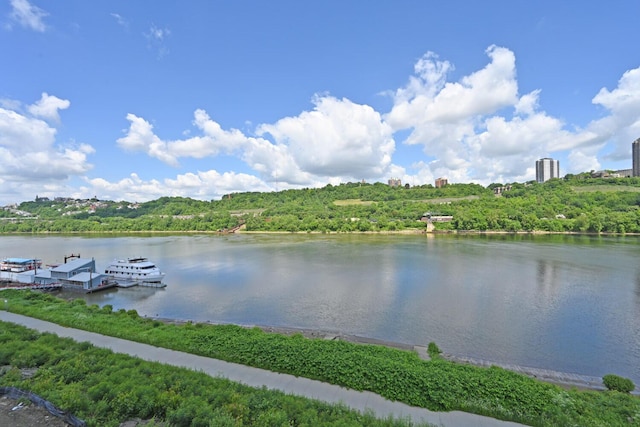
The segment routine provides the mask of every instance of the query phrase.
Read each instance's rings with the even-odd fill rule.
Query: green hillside
[[[0,232],[118,232],[141,231],[187,231],[210,232],[233,230],[242,225],[245,231],[316,232],[382,232],[410,230],[424,231],[427,225],[419,219],[427,212],[437,216],[452,216],[450,222],[433,222],[436,231],[576,232],[589,233],[640,233],[640,178],[594,179],[582,174],[538,183],[491,184],[487,188],[476,184],[451,184],[439,189],[429,185],[410,187],[391,187],[385,184],[350,183],[338,185],[267,193],[248,192],[228,194],[220,200],[202,201],[179,197],[166,197],[143,203],[90,200],[43,200],[21,203],[17,208],[0,211]]]

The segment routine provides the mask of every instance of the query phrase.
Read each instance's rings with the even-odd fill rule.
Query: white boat
[[[105,269],[105,274],[113,276],[117,281],[136,282],[143,284],[148,283],[161,283],[166,273],[161,272],[157,266],[146,258],[140,257],[136,257],[123,260],[115,260]]]

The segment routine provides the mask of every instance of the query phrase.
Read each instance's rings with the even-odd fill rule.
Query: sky
[[[640,137],[640,49],[638,31],[640,0],[585,1],[457,0],[446,1],[424,0],[225,1],[211,0],[172,1],[0,0],[0,206],[47,197],[97,198],[104,200],[142,202],[169,195],[214,201],[228,193],[320,187],[349,182],[385,182],[394,177],[409,185],[433,184],[437,177],[447,178],[450,183],[509,183],[535,180],[535,160],[548,156],[560,161],[560,175],[594,170],[631,168],[631,143]]]

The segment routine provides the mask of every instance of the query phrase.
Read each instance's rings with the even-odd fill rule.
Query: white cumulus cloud
[[[178,175],[174,178],[143,180],[135,173],[115,182],[110,182],[102,178],[86,179],[86,186],[82,188],[77,197],[90,197],[94,194],[100,194],[101,198],[112,200],[123,200],[139,202],[144,202],[166,196],[173,196],[188,197],[201,200],[210,200],[219,199],[224,195],[235,192],[254,191],[271,191],[270,187],[258,178],[248,174],[229,172],[220,173],[214,170],[191,172]]]
[[[379,113],[369,106],[356,104],[346,99],[341,100],[328,96],[318,96],[313,99],[315,107],[312,111],[306,111],[295,117],[286,117],[273,124],[263,124],[257,127],[256,137],[246,135],[238,129],[225,130],[203,110],[195,110],[193,124],[201,134],[178,140],[164,140],[154,133],[151,123],[133,114],[126,115],[131,124],[124,137],[118,139],[118,145],[125,150],[141,151],[170,165],[177,166],[180,158],[197,158],[214,157],[220,154],[233,155],[245,162],[255,172],[269,181],[278,182],[281,187],[290,186],[314,185],[334,179],[354,180],[384,177],[390,167],[395,145],[391,127],[383,121]]]
[[[640,73],[626,72],[614,91],[601,90],[593,101],[610,110],[612,114],[593,122],[583,129],[568,125],[558,118],[548,115],[540,106],[541,89],[523,95],[519,95],[514,53],[503,47],[491,46],[486,51],[490,61],[486,66],[463,77],[457,82],[446,81],[452,65],[430,52],[419,60],[414,68],[415,73],[404,88],[397,89],[393,95],[394,103],[391,111],[383,117],[396,130],[408,129],[410,133],[403,143],[421,145],[428,160],[419,164],[416,176],[445,176],[455,182],[478,182],[482,184],[531,180],[535,177],[534,160],[551,155],[565,154],[569,164],[563,166],[565,171],[580,171],[587,165],[594,168],[599,166],[597,155],[607,141],[637,119]]]
[[[188,171],[170,178],[143,180],[135,173],[114,182],[85,176],[92,166],[87,160],[94,151],[90,145],[57,142],[57,126],[61,123],[60,112],[70,107],[70,101],[45,93],[32,105],[0,98],[0,197],[6,199],[15,194],[68,194],[140,201],[171,195],[211,200],[232,192],[321,186],[350,181],[385,181],[392,176],[412,185],[431,183],[440,176],[461,183],[521,182],[535,179],[534,161],[542,157],[561,157],[561,175],[600,169],[604,161],[615,161],[631,167],[630,145],[640,134],[640,67],[623,72],[614,87],[604,87],[592,97],[592,102],[600,111],[598,117],[578,127],[546,112],[542,88],[519,94],[515,54],[505,47],[491,46],[486,50],[487,64],[453,81],[449,81],[454,65],[429,51],[416,62],[405,86],[391,91],[393,105],[386,114],[343,97],[316,95],[309,110],[243,131],[224,127],[202,109],[195,109],[190,129],[180,139],[169,139],[155,133],[152,120],[132,113],[127,114],[128,127],[116,142],[122,150],[143,153],[168,165],[177,166],[186,159],[202,159],[231,156],[243,161],[249,172],[208,170]],[[420,148],[423,154],[400,160],[404,154],[395,141]],[[146,37],[162,43],[170,32],[156,28]],[[75,191],[67,185],[74,176],[83,179],[86,185]]]
[[[391,127],[382,120],[380,114],[369,106],[356,104],[347,99],[341,100],[326,96],[314,99],[315,110],[304,112],[297,116],[284,118],[271,125],[263,125],[259,127],[258,134],[270,134],[277,143],[287,146],[294,160],[301,170],[320,177],[344,176],[354,178],[382,177],[390,165],[395,146]]]
[[[0,108],[0,178],[2,185],[0,191],[0,197],[16,193],[41,194],[45,188],[63,188],[72,177],[81,176],[92,168],[88,158],[95,151],[91,145],[80,143],[59,143],[56,139],[57,129],[41,118],[41,115],[53,120],[57,117],[57,110],[68,105],[68,101],[44,94],[39,102],[25,108],[26,112],[21,111],[20,103],[12,102],[3,102],[4,107]]]
[[[640,67],[625,72],[619,80],[616,88],[612,90],[603,87],[592,99],[593,103],[602,107],[608,114],[589,123],[586,129],[594,136],[589,141],[591,145],[598,146],[608,142],[611,146],[611,151],[606,157],[612,160],[630,159],[631,142],[640,137],[640,83]]]
[[[28,111],[34,116],[55,122],[59,122],[60,118],[58,110],[63,110],[69,108],[70,104],[70,101],[61,99],[55,96],[51,96],[46,93],[42,93],[41,99],[34,104],[28,107]]]

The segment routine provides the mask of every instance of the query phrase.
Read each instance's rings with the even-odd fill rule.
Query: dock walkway
[[[16,323],[38,331],[54,333],[61,337],[68,337],[80,342],[89,342],[97,347],[108,348],[115,352],[126,354],[146,360],[192,369],[216,377],[222,377],[254,387],[263,387],[334,404],[340,403],[361,412],[370,411],[378,417],[410,418],[413,422],[430,424],[447,427],[513,427],[522,425],[512,422],[504,421],[459,411],[445,412],[434,412],[421,408],[413,407],[397,401],[390,401],[374,393],[357,391],[330,384],[291,375],[283,374],[172,350],[61,326],[56,324],[0,310],[0,321]]]

